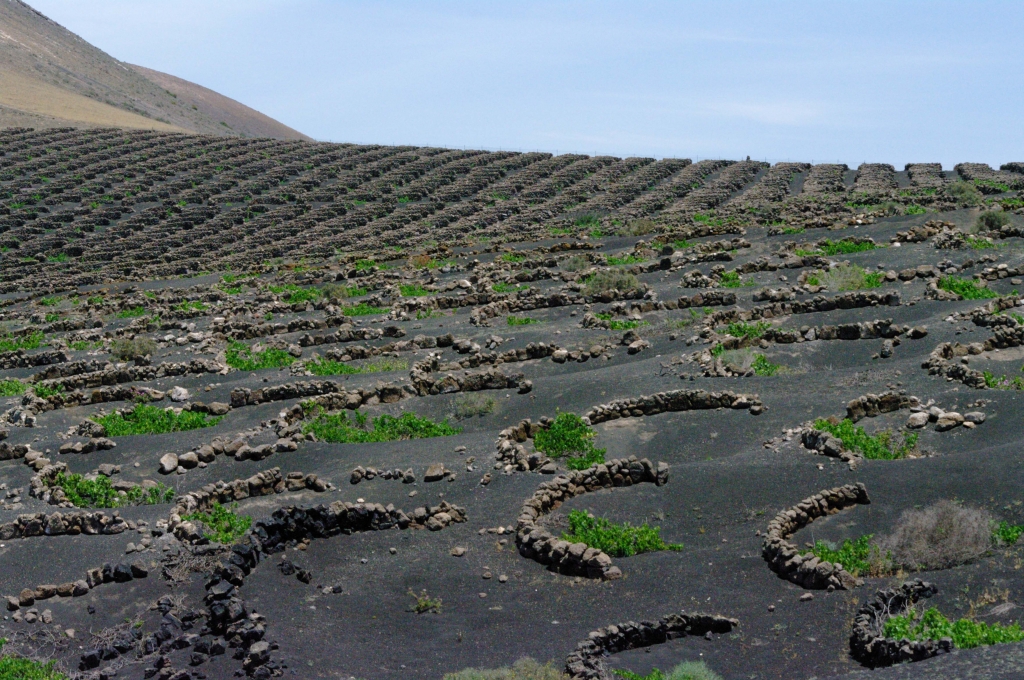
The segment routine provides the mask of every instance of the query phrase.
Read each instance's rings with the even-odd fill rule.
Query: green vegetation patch
[[[235,341],[229,344],[225,353],[225,360],[228,365],[239,370],[246,371],[274,368],[279,368],[291,365],[296,359],[284,350],[273,348],[268,348],[258,352],[253,352],[251,348],[243,343]]]
[[[607,519],[593,517],[584,511],[574,510],[568,516],[570,528],[568,532],[562,535],[562,539],[574,543],[582,543],[616,557],[627,557],[642,553],[669,550],[677,551],[683,548],[682,544],[667,544],[660,538],[660,528],[650,527],[646,522],[640,526],[633,526],[628,523],[616,524]]]
[[[161,483],[147,489],[136,487],[120,492],[113,487],[109,478],[102,475],[91,481],[79,474],[59,473],[55,480],[55,485],[63,490],[68,500],[77,507],[86,508],[114,508],[135,505],[152,505],[172,502],[176,491]]]
[[[734,271],[729,272],[723,272],[720,276],[719,280],[721,285],[726,288],[733,288],[753,286],[756,284],[752,281],[744,282],[739,274]]]
[[[870,543],[873,535],[869,534],[854,540],[846,539],[839,545],[822,540],[816,541],[813,548],[801,554],[813,554],[821,560],[840,564],[854,576],[871,573],[871,558],[873,549]]]
[[[524,291],[529,289],[529,285],[517,285],[505,283],[497,283],[492,286],[492,290],[497,293],[514,293]]]
[[[636,264],[644,262],[645,258],[631,254],[620,257],[614,256],[607,257],[607,263],[611,266],[620,266]]]
[[[938,287],[943,290],[959,295],[964,299],[969,300],[994,298],[999,297],[998,293],[986,287],[981,286],[979,282],[971,279],[965,279],[954,276],[944,276],[939,279]]]
[[[751,365],[756,375],[766,377],[771,377],[777,374],[782,367],[780,364],[776,364],[768,360],[766,356],[762,354],[757,354]]]
[[[967,649],[987,645],[1024,641],[1024,632],[1019,623],[1005,625],[998,623],[989,624],[967,618],[951,621],[935,608],[931,607],[919,616],[915,609],[910,609],[906,614],[889,618],[884,625],[884,633],[886,637],[898,639],[921,640],[938,640],[944,637],[952,638],[954,646],[961,649]]]
[[[32,350],[37,349],[44,344],[44,337],[43,333],[38,331],[22,336],[14,336],[9,334],[0,335],[0,352],[4,352],[22,350]]]
[[[25,383],[15,379],[4,379],[0,381],[0,397],[9,397],[22,395],[26,389]]]
[[[58,383],[53,385],[38,384],[33,387],[33,391],[36,396],[42,399],[46,399],[51,396],[64,393],[65,389],[64,385]]]
[[[1011,524],[1005,521],[1001,521],[993,527],[993,537],[996,542],[1001,545],[1012,545],[1016,543],[1024,532],[1024,526]]]
[[[507,318],[507,325],[512,326],[521,326],[541,323],[539,320],[527,317],[518,317],[510,314]]]
[[[306,362],[305,369],[318,376],[343,375],[407,370],[409,361],[402,359],[384,358],[358,366],[353,366],[345,362],[341,362],[324,358],[320,358]]]
[[[322,297],[323,292],[316,288],[304,288],[293,284],[269,285],[270,292],[277,294],[289,293],[283,300],[286,304],[294,304],[315,301]]]
[[[517,263],[526,260],[526,256],[522,254],[510,252],[506,252],[501,255],[499,259],[500,261],[512,263]]]
[[[181,312],[204,311],[209,307],[205,303],[199,300],[194,300],[192,301],[184,301],[174,306],[174,310]]]
[[[383,415],[375,417],[370,423],[367,415],[356,411],[353,419],[345,412],[334,414],[321,412],[303,427],[303,433],[313,433],[319,440],[334,443],[366,443],[449,436],[461,433],[462,429],[449,425],[447,420],[437,423],[428,418],[418,416],[411,412],[404,412],[399,416]]]
[[[727,325],[725,330],[728,335],[739,338],[753,339],[762,337],[771,327],[768,322],[760,321],[754,324],[750,324],[743,322],[734,322]]]
[[[199,429],[214,426],[222,420],[222,416],[211,416],[200,412],[184,411],[179,413],[144,404],[137,404],[133,410],[125,414],[115,413],[91,418],[104,427],[108,437],[147,434],[158,434]]]
[[[554,421],[548,428],[539,430],[534,437],[534,448],[553,458],[567,457],[566,466],[570,469],[581,470],[603,462],[606,449],[596,448],[592,442],[597,433],[576,414],[565,412],[558,414]]]
[[[847,450],[859,452],[867,459],[892,460],[904,458],[909,453],[915,449],[918,438],[918,433],[908,433],[895,435],[890,431],[882,431],[875,435],[868,435],[863,428],[855,425],[849,418],[836,422],[824,419],[818,419],[814,421],[814,429],[825,431],[840,439]]]
[[[404,284],[399,286],[400,294],[405,297],[418,297],[429,296],[431,292],[419,284]]]
[[[813,249],[799,249],[794,252],[801,257],[806,256],[820,255],[833,256],[870,251],[880,247],[871,241],[857,242],[850,239],[845,239],[837,241],[832,241],[829,239],[825,239]]]
[[[40,662],[17,656],[5,654],[0,657],[0,680],[69,680],[67,675],[55,669],[56,661]],[[0,638],[0,648],[9,641],[5,638]]]
[[[116,314],[116,318],[135,318],[144,316],[146,312],[145,308],[141,306],[123,309]]]
[[[249,529],[253,520],[252,516],[236,514],[237,503],[228,508],[214,501],[209,512],[198,512],[186,515],[181,519],[201,523],[205,529],[204,534],[211,540],[225,545],[237,542]]]
[[[387,313],[390,309],[386,308],[372,306],[364,302],[343,309],[344,314],[350,316],[359,316],[383,314]]]

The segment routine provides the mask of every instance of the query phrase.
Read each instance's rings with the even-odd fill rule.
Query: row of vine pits
[[[653,621],[670,612],[709,613],[740,622],[710,636],[690,635],[608,657],[607,666],[644,672],[702,658],[723,677],[830,677],[857,669],[847,641],[856,608],[896,577],[857,573],[864,586],[809,590],[770,571],[762,557],[763,534],[773,516],[825,490],[863,483],[872,500],[809,523],[789,538],[798,551],[895,534],[902,512],[952,498],[1013,527],[1024,523],[1016,439],[1021,411],[1016,384],[1024,359],[1005,339],[1018,322],[1019,236],[992,237],[993,249],[972,238],[980,211],[944,200],[943,229],[917,241],[896,237],[937,217],[844,206],[867,201],[849,192],[814,201],[800,193],[751,211],[739,208],[760,179],[707,213],[682,213],[637,223],[630,201],[581,221],[554,217],[516,233],[491,224],[430,245],[419,233],[385,247],[362,237],[315,255],[331,228],[312,225],[307,249],[293,241],[276,255],[211,259],[208,270],[174,280],[169,262],[141,260],[129,278],[114,267],[87,285],[47,266],[3,300],[0,323],[13,334],[1,353],[0,524],[16,522],[19,515],[88,512],[120,517],[118,533],[37,532],[0,539],[0,594],[19,599],[0,632],[15,641],[28,630],[53,632],[66,669],[117,670],[117,677],[227,677],[242,674],[439,677],[462,668],[507,666],[524,654],[561,665],[581,639],[616,622]],[[555,568],[519,553],[517,518],[540,487],[572,473],[575,455],[538,449],[537,432],[569,413],[586,418],[592,448],[627,471],[646,461],[671,468],[671,482],[613,485],[569,497],[537,522],[557,543],[590,521],[654,528],[668,548],[612,557],[612,579]],[[339,502],[402,510],[421,530],[380,530],[289,541],[229,589],[209,584],[219,562],[231,563],[218,542],[285,507],[310,508]],[[939,592],[930,600],[948,617],[1012,623],[1024,595],[1019,583],[1020,546],[995,543],[967,561],[927,573]],[[893,452],[915,435],[914,445],[893,459],[820,455],[802,437],[820,418],[839,428],[847,417],[875,441],[884,432]],[[22,590],[74,584],[98,566],[136,563],[149,575],[20,606]],[[123,637],[125,619],[141,622],[139,641],[169,633],[145,654],[93,654]],[[239,628],[213,635],[208,593],[245,606]],[[977,317],[990,301],[938,287],[945,276],[969,280],[976,274],[1005,303]],[[889,393],[918,402],[859,418],[844,409],[855,398]],[[721,399],[697,408],[650,408],[695,390]],[[180,500],[215,491],[220,510]],[[465,509],[465,522],[431,519],[450,514],[441,503]],[[270,492],[252,480],[275,467]],[[93,508],[67,507],[70,489]],[[940,365],[922,366],[945,343]],[[502,436],[529,419],[524,436]],[[616,195],[607,185],[587,200]],[[700,181],[721,179],[721,166]]]

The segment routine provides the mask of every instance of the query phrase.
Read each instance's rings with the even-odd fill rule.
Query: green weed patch
[[[252,516],[236,514],[237,503],[230,508],[225,507],[215,501],[208,512],[198,512],[186,515],[181,518],[185,521],[200,522],[205,529],[204,535],[211,540],[226,545],[237,542],[249,529],[253,520]]]
[[[291,365],[296,359],[284,350],[273,348],[268,348],[258,352],[253,352],[251,348],[238,341],[229,343],[225,353],[225,360],[228,365],[239,370],[250,371],[273,368],[279,368]]]
[[[222,420],[222,416],[211,416],[200,412],[183,411],[179,414],[150,405],[138,404],[133,410],[125,414],[115,413],[91,418],[104,427],[108,437],[147,434],[158,434],[199,429],[214,426]]]
[[[835,423],[822,418],[814,421],[814,429],[825,431],[840,439],[847,450],[859,452],[867,459],[892,460],[904,458],[915,449],[918,438],[918,433],[908,433],[900,435],[895,435],[889,431],[883,431],[875,435],[868,435],[863,428],[856,426],[849,418]]]
[[[356,411],[352,419],[344,412],[335,414],[321,413],[303,427],[303,433],[313,433],[319,440],[334,443],[359,443],[380,442],[457,435],[463,430],[449,425],[447,420],[438,423],[407,411],[400,416],[383,415],[375,417],[371,423],[365,414]]]
[[[575,543],[581,542],[615,557],[627,557],[642,553],[669,550],[677,551],[683,549],[682,544],[667,544],[660,538],[660,528],[651,527],[646,523],[639,526],[633,526],[628,523],[616,524],[607,519],[593,517],[584,511],[574,510],[568,515],[570,530],[562,536],[563,540]]]
[[[953,622],[939,612],[937,608],[932,607],[919,616],[913,608],[901,616],[892,617],[884,623],[884,633],[886,637],[898,639],[921,640],[938,640],[944,637],[952,638],[954,646],[961,649],[968,649],[981,646],[1013,642],[1024,641],[1024,632],[1019,623],[1005,625],[998,623],[989,624],[965,618]]]
[[[603,462],[606,449],[596,448],[593,443],[596,433],[576,414],[565,412],[558,414],[550,426],[537,432],[534,439],[534,448],[553,458],[566,458],[566,466],[570,469],[582,470]]]
[[[55,485],[63,490],[68,500],[77,507],[86,508],[114,508],[135,505],[151,505],[171,502],[175,495],[175,490],[160,483],[155,487],[147,489],[137,487],[121,492],[114,489],[109,478],[102,475],[91,481],[79,474],[59,473],[55,480]]]

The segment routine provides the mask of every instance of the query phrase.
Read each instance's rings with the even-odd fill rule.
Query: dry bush
[[[900,517],[893,532],[879,541],[879,546],[883,553],[889,553],[893,564],[914,571],[949,568],[966,562],[981,555],[991,547],[993,516],[984,509],[963,507],[946,499],[921,510],[907,510]]]
[[[625,227],[620,233],[622,235],[641,236],[653,233],[657,230],[657,225],[653,220],[642,218],[630,220]]]
[[[157,347],[156,343],[152,339],[144,337],[137,337],[132,339],[115,339],[111,344],[110,354],[123,361],[128,361],[147,356],[151,356],[156,351]]]
[[[589,295],[594,295],[615,290],[624,293],[638,289],[640,285],[636,276],[628,272],[616,269],[599,271],[592,275],[586,280],[585,293]]]
[[[512,667],[505,667],[493,669],[467,669],[454,673],[445,674],[444,680],[569,680],[567,676],[550,662],[543,665],[528,657],[524,657],[516,662]]]
[[[574,255],[563,260],[560,266],[564,271],[571,272],[576,272],[584,270],[590,266],[589,260],[584,255]]]
[[[471,418],[477,416],[483,416],[492,413],[495,409],[497,404],[496,400],[492,397],[471,393],[457,396],[454,403],[454,419],[461,420]]]
[[[410,257],[408,261],[410,266],[415,269],[422,269],[430,266],[433,261],[430,255],[426,254],[419,254]]]

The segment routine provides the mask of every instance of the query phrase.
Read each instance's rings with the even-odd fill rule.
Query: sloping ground
[[[243,104],[202,86],[171,75],[136,65],[131,67],[162,88],[177,95],[177,99],[186,107],[193,107],[210,119],[218,122],[240,136],[313,141],[309,137]]]
[[[6,80],[0,91],[0,106],[14,111],[3,114],[3,121],[42,127],[62,127],[66,120],[77,126],[127,127],[168,130],[179,129],[219,136],[256,135],[286,139],[307,139],[303,135],[241,104],[191,83],[160,74],[161,80],[173,79],[174,88],[155,82],[131,66],[120,62],[44,16],[19,0],[0,2],[0,73],[19,80]],[[100,105],[92,108],[79,99],[86,98]],[[184,96],[174,96],[176,88],[182,90]],[[222,125],[222,119],[234,128]]]
[[[188,132],[183,129],[166,123],[162,123],[89,98],[37,79],[32,79],[10,71],[0,71],[0,122],[7,126],[29,126],[43,128],[76,126],[93,127],[120,127],[157,130],[167,132]]]
[[[1024,332],[1021,167],[846,166],[598,157],[235,139],[144,131],[0,130],[0,387],[0,506],[0,595],[9,597],[0,632],[13,650],[54,659],[87,679],[329,677],[439,679],[462,668],[507,666],[527,654],[585,680],[703,660],[725,680],[868,677],[865,664],[920,658],[869,677],[1007,679],[1020,670],[1021,644],[970,650],[936,644],[870,640],[882,660],[866,661],[851,641],[860,608],[910,579],[926,579],[938,592],[921,604],[952,618],[1012,626],[1022,620],[1024,541],[995,540],[983,522],[980,549],[940,569],[879,573],[804,557],[809,544],[891,534],[904,512],[950,499],[1016,527],[1024,525],[1020,431]],[[677,548],[624,556],[561,540],[575,509],[620,523],[649,524]],[[601,464],[579,471],[569,458],[544,453],[541,433],[560,412],[587,417]],[[189,517],[215,500],[254,520],[232,549]],[[817,419],[851,417],[889,456],[868,457],[817,432]],[[111,495],[89,509],[65,476],[110,479]],[[122,420],[138,413],[199,428],[133,435]],[[391,437],[384,433],[403,413],[426,419]],[[157,488],[151,504],[130,504],[146,488]]]

